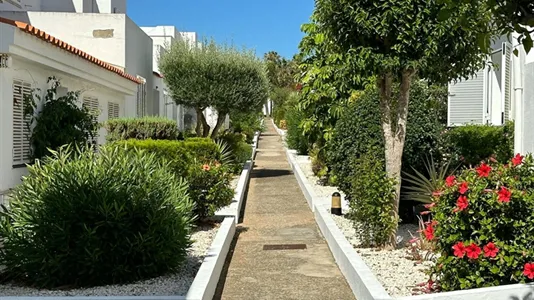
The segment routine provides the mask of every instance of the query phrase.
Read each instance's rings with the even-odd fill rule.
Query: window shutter
[[[467,80],[449,84],[449,110],[448,125],[451,126],[469,124],[484,124],[484,91],[485,69],[478,71],[475,76]]]
[[[503,123],[511,119],[511,103],[512,83],[512,79],[511,75],[512,69],[512,53],[513,49],[511,44],[505,42],[502,47],[503,51],[501,68],[503,83],[501,96],[502,94],[503,116]]]
[[[12,161],[13,165],[21,165],[29,162],[31,152],[30,135],[30,131],[27,124],[30,120],[30,116],[24,117],[24,102],[26,97],[31,97],[32,93],[31,84],[20,80],[13,80],[13,110],[12,114],[13,120],[13,138]]]
[[[119,104],[117,103],[112,102],[108,102],[108,119],[112,119],[119,118]]]
[[[146,114],[146,81],[143,77],[137,76],[138,79],[142,81],[142,83],[138,84],[137,95],[137,99],[136,104],[137,102],[137,116],[140,117],[144,117]]]
[[[96,122],[97,121],[100,114],[99,102],[97,98],[86,96],[83,99],[83,106],[86,107],[93,116]],[[94,145],[97,145],[98,137],[98,132],[97,132],[90,142]]]

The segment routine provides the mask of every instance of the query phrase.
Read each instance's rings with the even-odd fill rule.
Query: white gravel
[[[0,285],[0,297],[13,296],[115,296],[177,296],[186,294],[216,234],[219,227],[218,223],[206,225],[201,225],[194,230],[192,236],[193,244],[191,249],[189,249],[187,259],[179,269],[179,272],[130,284],[102,286],[82,289],[60,290],[42,290],[34,288],[17,286],[12,284],[4,284]]]
[[[411,224],[400,224],[397,234],[397,240],[400,241],[398,249],[390,250],[371,248],[362,248],[360,243],[355,236],[355,230],[351,221],[343,216],[338,216],[332,215],[336,223],[347,239],[355,248],[364,261],[373,272],[380,282],[391,296],[396,297],[408,296],[418,294],[416,287],[419,284],[427,281],[428,277],[425,273],[434,263],[430,261],[418,262],[412,258],[406,245],[413,235],[418,237],[418,226]],[[299,166],[306,176],[314,191],[318,197],[330,197],[333,192],[339,192],[344,196],[336,187],[319,185],[319,180],[313,173],[311,169],[311,161],[308,156],[297,155],[296,159]],[[343,210],[345,214],[348,210],[348,203],[343,199]]]

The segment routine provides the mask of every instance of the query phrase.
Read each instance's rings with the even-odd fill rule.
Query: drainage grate
[[[269,245],[265,245],[263,246],[263,250],[290,250],[307,249],[307,248],[306,244],[273,244]]]

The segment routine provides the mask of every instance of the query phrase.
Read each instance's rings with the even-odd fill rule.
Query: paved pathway
[[[219,285],[215,299],[242,300],[267,299],[271,300],[280,299],[337,299],[354,299],[352,292],[336,264],[329,249],[316,224],[312,213],[289,166],[281,141],[270,121],[266,120],[269,129],[260,137],[259,146],[254,169],[251,175],[243,221],[238,228],[234,242],[234,248],[230,252]],[[307,248],[298,250],[263,250],[264,245],[275,244],[305,244]]]

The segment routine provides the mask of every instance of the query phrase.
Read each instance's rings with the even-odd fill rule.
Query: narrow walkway
[[[242,300],[267,299],[271,300],[278,299],[354,299],[352,292],[336,264],[329,249],[316,224],[312,213],[289,166],[281,140],[270,121],[266,119],[268,130],[260,136],[259,146],[254,169],[251,175],[243,223],[238,226],[238,231],[221,277],[215,299]],[[304,244],[307,249],[287,250],[264,250],[264,245],[279,245],[282,244]]]

